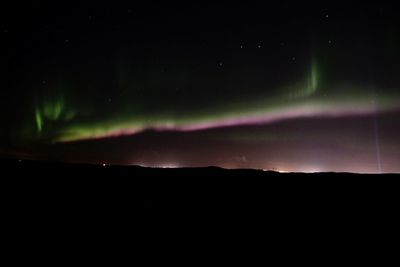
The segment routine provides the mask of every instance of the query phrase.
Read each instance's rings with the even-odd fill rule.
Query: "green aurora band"
[[[358,90],[351,86],[340,86],[349,90],[337,90],[331,86],[321,86],[318,67],[313,58],[308,76],[301,82],[281,88],[274,97],[267,91],[263,94],[247,99],[235,99],[224,103],[214,104],[205,103],[198,108],[186,110],[181,110],[177,106],[174,111],[169,105],[151,112],[132,108],[138,105],[137,100],[124,99],[128,103],[120,106],[108,115],[102,110],[93,109],[89,112],[68,105],[65,96],[57,96],[50,100],[43,101],[36,104],[34,114],[36,138],[50,142],[64,142],[113,137],[124,135],[132,135],[148,129],[163,131],[167,130],[190,131],[229,126],[270,123],[281,120],[304,117],[327,116],[339,116],[368,114],[399,108],[400,95],[386,94],[374,95],[367,90]]]

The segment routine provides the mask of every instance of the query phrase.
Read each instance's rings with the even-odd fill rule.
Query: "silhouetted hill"
[[[379,231],[385,231],[387,224],[396,225],[399,198],[396,175],[318,174],[284,174],[254,170],[225,170],[217,167],[177,169],[156,169],[133,166],[105,166],[10,160],[4,160],[0,162],[1,174],[1,211],[3,228],[10,236],[8,244],[19,244],[21,240],[28,240],[29,247],[35,247],[45,234],[51,245],[54,239],[62,243],[67,239],[74,246],[82,246],[82,251],[86,251],[86,243],[79,241],[86,238],[95,244],[102,244],[106,238],[117,237],[138,243],[140,247],[152,245],[164,239],[163,249],[176,239],[176,231],[191,239],[193,234],[213,238],[222,231],[231,239],[235,239],[238,232],[255,237],[263,234],[267,242],[272,235],[277,242],[286,243],[289,237],[299,243],[295,246],[302,247],[304,240],[309,240],[310,233],[322,240],[340,240],[356,233],[359,240],[370,239],[371,228],[380,222],[384,225]],[[165,239],[161,237],[166,234],[170,236]],[[392,234],[390,229],[386,235]]]
[[[111,178],[125,177],[132,179],[139,179],[147,177],[158,178],[228,178],[248,178],[252,177],[265,178],[274,178],[279,177],[284,178],[305,177],[312,178],[323,177],[328,178],[333,176],[338,177],[348,176],[355,177],[387,177],[396,175],[394,174],[366,174],[344,173],[334,173],[330,172],[322,173],[281,173],[274,171],[268,171],[252,169],[226,169],[213,166],[198,168],[156,168],[137,166],[133,165],[129,166],[93,164],[78,164],[59,162],[42,161],[20,160],[0,160],[0,167],[4,170],[9,170],[11,175],[23,175],[32,176],[37,175],[42,178],[53,178],[56,176],[59,178],[77,178],[78,175],[81,179],[94,177]],[[89,177],[84,176],[89,174]]]
[[[20,160],[1,160],[0,164],[4,194],[10,199],[11,203],[17,203],[29,205],[33,203],[40,207],[47,207],[58,208],[72,205],[78,210],[86,209],[90,210],[112,206],[116,211],[126,206],[144,208],[178,208],[191,209],[198,207],[213,209],[239,208],[252,209],[258,207],[267,207],[274,209],[299,207],[324,209],[338,203],[361,201],[367,202],[369,198],[379,196],[384,199],[398,196],[391,191],[395,188],[389,184],[399,175],[368,175],[341,173],[318,173],[312,174],[290,173],[245,169],[229,170],[216,167],[171,169],[155,168],[146,168],[138,166],[120,166],[80,164],[72,164],[56,162],[47,162]]]

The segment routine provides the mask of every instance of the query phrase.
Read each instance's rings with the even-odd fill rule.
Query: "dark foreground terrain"
[[[305,249],[304,244],[310,241],[321,252],[307,251],[314,257],[328,251],[323,244],[340,244],[337,248],[353,253],[353,240],[368,247],[374,238],[393,237],[398,231],[398,213],[400,190],[397,175],[367,175],[326,173],[322,174],[285,174],[252,170],[226,170],[217,168],[181,169],[152,169],[137,167],[82,165],[11,160],[2,160],[1,165],[1,207],[2,233],[8,236],[6,243],[8,249],[23,246],[32,252],[42,241],[47,244],[44,258],[51,254],[63,259],[71,256],[70,250],[60,250],[60,244],[86,255],[88,250],[111,248],[129,253],[140,250],[151,254],[148,259],[156,257],[153,247],[159,247],[162,251],[175,248],[170,245],[177,241],[187,250],[194,250],[189,244],[197,244],[207,249],[213,246],[215,253],[219,253],[221,246],[218,240],[236,246],[247,247],[252,244],[251,250],[264,255],[264,244],[268,244],[281,253],[286,254],[285,246],[293,246],[294,250]],[[41,255],[31,252],[30,260]],[[241,242],[237,240],[248,239],[257,241]],[[299,253],[299,258],[308,254]],[[17,253],[15,260],[22,256]],[[67,256],[57,256],[65,252]],[[181,258],[180,249],[177,253]]]
[[[375,175],[340,173],[316,173],[312,174],[294,173],[280,173],[271,171],[253,170],[228,170],[215,167],[201,168],[164,169],[130,166],[92,165],[29,161],[23,160],[2,160],[0,164],[3,195],[10,204],[19,202],[29,204],[36,203],[40,206],[50,206],[59,207],[71,205],[78,209],[88,204],[93,209],[111,207],[116,210],[122,207],[152,209],[199,208],[218,209],[268,207],[273,209],[281,207],[292,208],[297,206],[323,208],[340,203],[356,203],[363,205],[372,198],[373,202],[385,200],[390,201],[398,198],[398,189],[395,184],[399,175],[391,174]]]

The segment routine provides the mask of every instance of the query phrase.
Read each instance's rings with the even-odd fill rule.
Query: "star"
[[[293,61],[297,60],[295,59],[297,58],[293,56],[291,59]]]
[[[327,14],[326,13],[325,18],[329,18],[329,14]]]

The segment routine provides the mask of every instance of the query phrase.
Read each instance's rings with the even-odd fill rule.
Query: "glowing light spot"
[[[299,169],[302,170],[300,171],[307,173],[317,173],[325,171],[323,170],[324,169],[318,166],[305,166]]]
[[[278,169],[277,172],[282,173],[289,173],[292,171],[282,169]]]
[[[156,167],[163,168],[167,168],[165,169],[172,168],[178,168],[180,167],[179,164],[175,163],[163,163],[161,164],[160,164]]]

